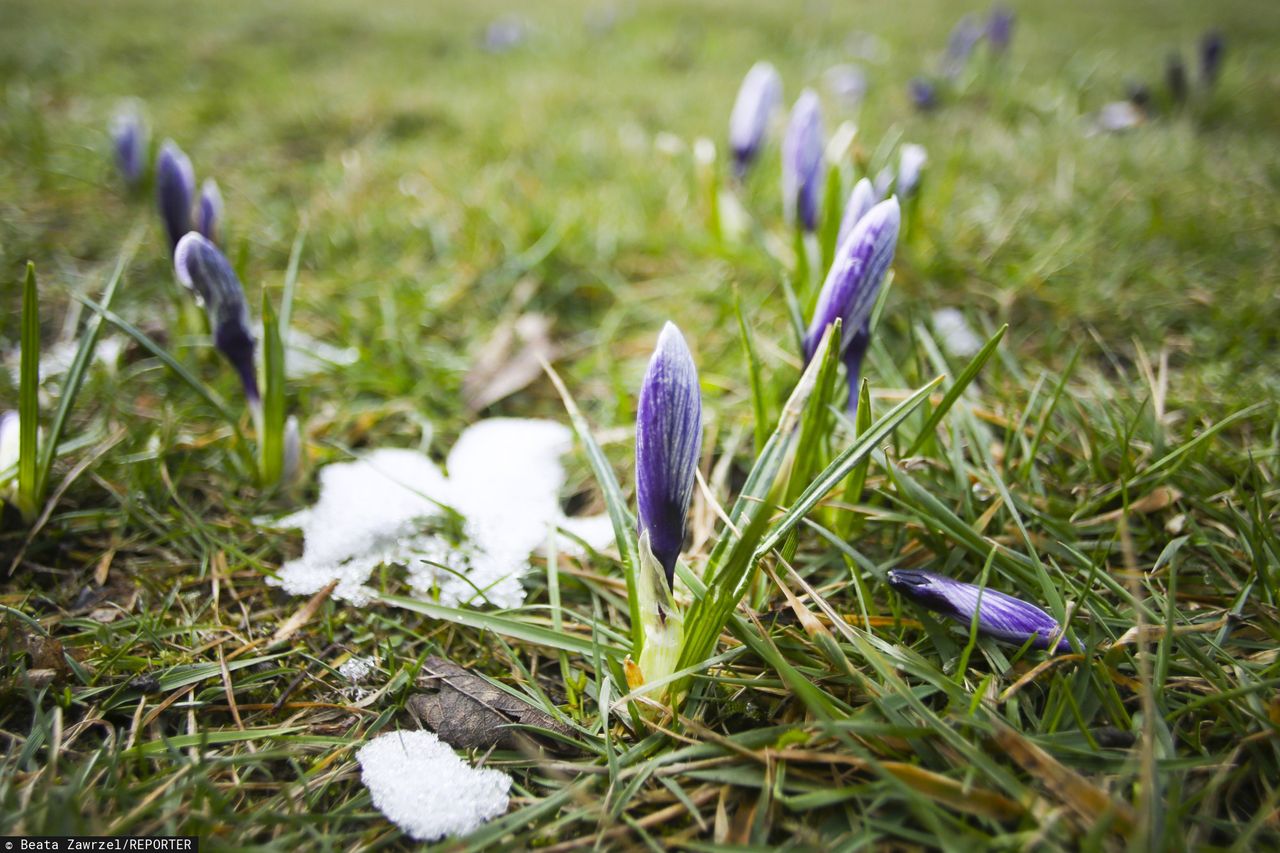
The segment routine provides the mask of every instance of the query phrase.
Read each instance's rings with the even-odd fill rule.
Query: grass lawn
[[[465,751],[513,777],[509,811],[453,846],[567,849],[734,845],[812,848],[1276,849],[1280,834],[1280,5],[1264,2],[1019,2],[1011,53],[993,64],[983,50],[935,111],[914,111],[906,81],[934,70],[955,21],[987,7],[957,3],[597,3],[111,2],[0,0],[0,410],[16,409],[25,263],[35,262],[43,349],[78,340],[122,257],[112,311],[171,357],[172,367],[107,321],[101,337],[124,342],[116,365],[90,367],[51,465],[49,512],[34,525],[8,504],[0,524],[0,834],[195,834],[208,849],[408,848],[414,843],[373,806],[355,752],[378,733],[418,727],[410,711],[427,657],[439,654],[521,696],[571,730],[572,748]],[[401,604],[290,596],[267,581],[303,548],[298,534],[268,523],[316,501],[319,468],[376,447],[422,448],[441,461],[468,424],[490,417],[570,418],[545,375],[476,410],[463,383],[498,331],[522,317],[545,318],[559,371],[633,507],[633,426],[644,367],[665,320],[682,327],[702,379],[704,489],[694,493],[687,567],[704,573],[715,536],[802,367],[788,294],[814,286],[797,277],[779,192],[779,132],[736,192],[750,219],[739,238],[716,239],[691,149],[699,136],[715,141],[724,174],[728,115],[743,74],[759,58],[778,66],[788,107],[805,85],[821,92],[828,127],[857,122],[848,176],[896,163],[901,143],[922,143],[929,156],[864,368],[874,419],[944,373],[934,395],[873,449],[862,489],[834,488],[769,555],[678,718],[643,716],[617,706],[628,610],[619,551],[532,558],[521,609],[414,607],[401,569],[380,568],[369,584]],[[292,331],[359,352],[354,363],[287,382],[285,400],[305,439],[303,475],[292,488],[260,488],[251,472],[255,429],[236,381],[177,285],[150,190],[128,193],[113,167],[109,120],[123,97],[143,101],[153,142],[174,138],[227,202],[223,244],[259,317],[263,294],[278,306],[297,250]],[[1068,626],[1077,653],[1058,655],[998,643],[928,614],[889,589],[887,570],[926,568],[1035,601]],[[1219,84],[1178,109],[1163,103],[1166,55],[1180,49],[1195,76],[1196,42],[1209,27],[1226,34]],[[949,354],[931,315],[957,307],[982,340],[1008,331],[960,397],[942,400],[970,359]],[[1127,133],[1090,133],[1094,114],[1135,80],[1152,86],[1155,114]],[[566,459],[565,511],[601,514],[607,505],[581,441]],[[857,61],[870,84],[860,109],[840,102],[825,83],[829,67]],[[485,46],[487,26],[512,20],[523,37],[505,51]],[[351,658],[374,658],[376,671],[357,689],[337,669]],[[850,423],[834,423],[820,450],[829,458],[855,442]],[[66,385],[51,376],[39,397],[45,431]],[[760,365],[755,389],[744,353],[739,309]]]

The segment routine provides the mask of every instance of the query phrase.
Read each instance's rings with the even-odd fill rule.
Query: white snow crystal
[[[932,323],[943,347],[950,355],[957,357],[969,357],[977,353],[983,342],[973,330],[962,313],[954,308],[941,308],[932,313]]]
[[[504,813],[508,808],[511,777],[502,771],[474,768],[460,758],[433,733],[425,731],[397,731],[382,734],[367,743],[356,754],[362,769],[362,780],[370,792],[373,803],[387,818],[417,841],[435,841],[448,836],[466,836],[487,821]]]
[[[572,434],[565,426],[551,421],[495,418],[477,423],[463,432],[447,459],[448,477],[421,452],[399,449],[378,449],[355,461],[331,464],[320,471],[320,498],[314,506],[280,522],[281,526],[301,528],[305,540],[303,557],[285,564],[277,581],[288,593],[311,595],[335,579],[339,581],[333,596],[361,605],[369,599],[371,590],[364,585],[375,569],[383,564],[405,565],[414,593],[450,605],[486,602],[505,609],[522,604],[525,594],[519,578],[527,571],[529,554],[544,545],[555,527],[563,527],[598,548],[612,542],[612,529],[590,519],[565,519],[557,497],[566,477],[559,458],[572,447]],[[441,530],[447,514],[442,507],[450,507],[465,519],[461,531]]]
[[[371,657],[352,657],[337,668],[337,673],[355,685],[361,683],[374,671],[375,659]]]

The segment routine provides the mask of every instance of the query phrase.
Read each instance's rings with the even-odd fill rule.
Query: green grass
[[[87,329],[135,226],[145,234],[115,291],[110,310],[171,354],[171,364],[130,343],[116,371],[90,368],[68,416],[46,485],[58,502],[34,538],[10,506],[0,522],[0,832],[200,833],[210,848],[338,849],[411,845],[370,804],[353,752],[374,733],[413,724],[403,706],[423,659],[436,652],[484,673],[576,726],[583,751],[554,757],[497,751],[486,762],[515,774],[512,811],[458,846],[706,847],[717,843],[812,847],[1270,848],[1280,844],[1280,610],[1280,370],[1280,162],[1274,139],[1280,120],[1280,12],[1263,2],[1022,4],[1007,73],[976,82],[932,116],[911,113],[904,82],[931,63],[966,4],[623,4],[612,30],[593,33],[585,5],[530,6],[531,40],[506,55],[479,49],[483,26],[512,7],[480,1],[444,9],[408,3],[83,4],[5,0],[0,48],[0,350],[17,350],[26,261],[36,262],[44,346]],[[315,466],[368,446],[418,446],[425,418],[441,455],[468,422],[461,379],[499,320],[523,309],[552,316],[561,373],[629,497],[634,395],[661,322],[676,319],[696,353],[706,402],[705,475],[727,508],[751,467],[757,410],[776,413],[799,372],[782,268],[758,240],[721,246],[711,237],[690,154],[655,150],[655,134],[722,139],[735,88],[753,60],[770,57],[783,73],[788,101],[841,60],[854,31],[875,31],[889,48],[858,117],[860,149],[878,167],[885,139],[922,142],[931,154],[917,224],[903,243],[865,371],[876,418],[940,373],[961,374],[927,331],[933,308],[959,306],[984,337],[1009,324],[998,349],[943,419],[918,411],[872,457],[861,494],[837,487],[800,524],[792,558],[775,559],[759,613],[740,609],[694,686],[693,717],[635,734],[601,710],[624,692],[607,663],[628,625],[620,566],[604,556],[531,572],[527,608],[503,614],[395,606],[407,589],[394,570],[376,579],[385,601],[362,610],[328,601],[297,634],[271,646],[273,632],[304,605],[264,583],[300,543],[257,523],[313,499]],[[236,380],[180,306],[150,197],[130,198],[113,175],[106,126],[117,99],[145,101],[155,142],[171,135],[227,198],[229,251],[256,309],[264,287],[278,306],[294,241],[305,223],[291,327],[361,351],[357,366],[286,388],[310,444],[310,468],[296,492],[259,490]],[[900,601],[882,580],[888,568],[926,566],[1042,602],[1087,650],[1032,674],[1042,655],[971,638]],[[1087,116],[1138,77],[1158,84],[1165,55],[1213,24],[1228,34],[1225,74],[1210,100],[1121,136],[1086,137]],[[747,205],[783,247],[775,144],[745,189]],[[545,378],[481,414],[569,418]],[[347,654],[379,657],[378,696],[358,707],[333,669]],[[566,503],[603,510],[585,453],[571,458]],[[0,408],[17,408],[18,380],[5,360]],[[50,385],[40,404],[45,429],[61,398]],[[744,354],[738,299],[760,379]]]

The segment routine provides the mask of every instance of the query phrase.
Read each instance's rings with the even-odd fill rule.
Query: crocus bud
[[[135,188],[140,181],[145,170],[147,151],[147,130],[140,108],[136,102],[130,101],[122,105],[113,117],[111,131],[116,165],[126,184]]]
[[[978,615],[978,632],[1019,646],[1031,639],[1032,648],[1047,649],[1060,630],[1059,623],[1039,607],[1001,592],[958,581],[931,572],[915,570],[889,570],[888,581],[895,590],[923,607],[965,624],[970,624],[976,611]],[[1071,652],[1071,644],[1063,636],[1054,649],[1059,652]]]
[[[1218,78],[1220,71],[1225,45],[1225,40],[1221,32],[1216,30],[1207,31],[1202,37],[1200,44],[1200,63],[1201,81],[1207,87],[1212,86]]]
[[[782,179],[784,211],[789,222],[799,222],[805,230],[812,231],[816,228],[819,196],[822,191],[823,177],[824,128],[819,97],[812,90],[806,89],[801,94],[792,110],[783,143],[782,160]]]
[[[842,320],[842,354],[868,321],[879,289],[894,257],[901,218],[899,203],[895,196],[876,205],[860,220],[846,239],[840,243],[819,295],[812,320],[806,334],[804,344],[806,362],[812,358],[826,328],[838,319]]]
[[[1005,54],[1010,46],[1015,18],[1013,11],[1007,7],[1000,5],[995,5],[990,11],[986,27],[986,35],[991,52],[997,55]]]
[[[927,161],[927,151],[922,145],[908,143],[902,146],[900,153],[898,170],[895,188],[896,193],[904,198],[912,196],[918,187],[923,167]]]
[[[964,15],[951,30],[942,66],[942,73],[949,79],[954,79],[962,73],[970,58],[975,47],[984,34],[984,28],[974,15]]]
[[[856,183],[844,210],[837,238],[837,247],[844,243],[856,225],[870,210],[875,204],[877,200],[876,191],[870,180],[864,177]]]
[[[824,79],[831,94],[850,109],[857,109],[864,100],[868,86],[867,75],[860,66],[853,64],[841,64],[829,68],[824,74]]]
[[[639,397],[636,430],[636,487],[640,533],[647,536],[652,553],[662,567],[669,586],[673,580],[675,564],[683,545],[687,513],[694,483],[701,443],[701,401],[697,370],[683,336],[675,325],[669,322],[663,328],[648,366]]]
[[[254,360],[255,344],[250,328],[249,315],[242,286],[228,261],[212,242],[196,232],[190,232],[179,240],[174,257],[175,272],[180,282],[194,293],[208,314],[215,346],[229,361],[240,377],[248,402],[255,407],[260,403]]]
[[[156,189],[158,205],[169,240],[171,252],[175,251],[179,241],[191,228],[191,213],[195,191],[195,176],[190,160],[172,140],[166,140],[162,145],[156,163]]]
[[[1186,101],[1189,88],[1187,71],[1180,52],[1174,51],[1167,56],[1166,63],[1166,82],[1171,100],[1174,104],[1180,104]]]
[[[874,181],[874,185],[875,195],[878,200],[887,197],[896,177],[896,171],[892,165],[886,165],[877,172]]]
[[[909,83],[909,95],[913,104],[918,111],[929,112],[938,106],[938,98],[936,88],[933,82],[922,76],[918,76],[911,79]]]
[[[217,235],[222,219],[223,203],[219,188],[214,179],[208,178],[202,184],[197,213],[197,230],[209,240],[216,243],[218,240]]]
[[[781,79],[773,65],[762,61],[752,66],[741,85],[730,116],[729,141],[734,159],[735,172],[740,178],[758,156],[766,138],[771,117],[781,101],[782,93]]]

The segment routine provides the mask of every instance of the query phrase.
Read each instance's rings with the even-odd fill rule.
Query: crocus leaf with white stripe
[[[978,632],[1019,646],[1029,641],[1034,648],[1048,649],[1054,637],[1060,633],[1060,624],[1038,606],[1002,592],[955,580],[939,574],[918,570],[889,570],[888,583],[903,596],[928,609],[965,624],[971,624],[976,613]],[[1063,637],[1056,642],[1055,651],[1071,652],[1071,644]]]
[[[223,200],[217,182],[212,178],[208,178],[203,182],[199,199],[197,213],[197,230],[211,242],[219,243],[218,236],[221,225],[223,210]]]
[[[191,214],[195,192],[195,174],[189,158],[171,139],[163,143],[156,162],[156,191],[158,207],[167,233],[171,253],[175,252],[179,241],[191,228]]]
[[[798,222],[807,231],[816,230],[819,195],[821,191],[824,156],[824,127],[819,98],[814,91],[807,89],[801,93],[792,110],[783,143],[782,160],[782,182],[784,209],[788,222]]]
[[[647,534],[653,555],[662,567],[668,584],[672,583],[676,562],[683,545],[688,507],[692,493],[701,444],[701,399],[697,370],[684,338],[676,326],[669,322],[663,328],[640,390],[636,429],[636,486],[640,536]]]
[[[250,327],[249,314],[242,286],[229,262],[213,243],[197,232],[189,232],[178,242],[174,258],[175,272],[180,282],[194,293],[207,312],[216,348],[226,357],[240,377],[248,402],[256,408],[260,403],[254,356],[255,342]]]
[[[781,101],[782,93],[781,79],[773,65],[764,61],[755,63],[748,72],[740,88],[730,116],[729,141],[734,160],[735,173],[741,178],[758,156],[766,140],[770,120]]]

